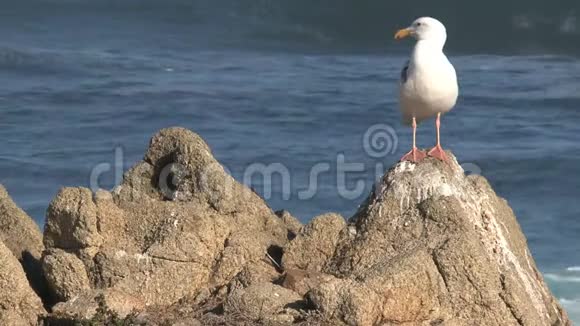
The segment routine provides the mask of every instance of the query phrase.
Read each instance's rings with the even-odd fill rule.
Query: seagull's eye
[[[418,27],[422,25],[422,23],[421,22],[417,22],[416,25]]]

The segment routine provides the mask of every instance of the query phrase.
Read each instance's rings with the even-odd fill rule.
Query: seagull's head
[[[434,18],[428,17],[422,17],[415,20],[409,27],[399,30],[395,35],[395,39],[399,40],[400,39],[410,36],[414,37],[417,41],[424,40],[435,41],[444,44],[446,40],[446,28],[441,22]]]

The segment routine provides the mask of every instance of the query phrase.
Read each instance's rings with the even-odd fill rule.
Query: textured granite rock
[[[288,240],[288,230],[283,221],[252,191],[234,180],[214,158],[205,142],[193,132],[180,128],[163,129],[154,136],[144,159],[125,174],[123,183],[112,192],[100,191],[93,195],[88,188],[65,188],[55,198],[48,209],[44,240],[47,249],[43,258],[44,270],[50,274],[49,283],[54,296],[65,301],[80,296],[91,298],[97,293],[119,292],[136,299],[124,301],[148,305],[170,305],[185,297],[194,297],[202,291],[218,289],[230,283],[241,272],[263,267],[269,247],[283,247]],[[76,312],[74,301],[65,306]]]
[[[0,240],[0,325],[37,325],[38,318],[46,313],[43,307],[41,300],[31,288],[23,269],[16,256],[15,257],[10,249]]]
[[[512,211],[505,200],[497,196],[485,179],[480,176],[466,176],[453,155],[449,153],[452,162],[446,163],[430,158],[416,164],[406,162],[398,163],[388,171],[350,222],[342,231],[335,251],[323,271],[337,278],[321,284],[308,294],[318,310],[336,317],[351,325],[400,324],[425,325],[439,324],[452,325],[570,325],[565,313],[550,292],[535,264],[527,246],[526,240]]]
[[[551,294],[535,264],[514,214],[505,200],[497,196],[483,177],[466,175],[452,154],[448,163],[428,158],[417,164],[406,162],[395,164],[376,185],[357,213],[348,221],[335,214],[320,215],[304,226],[288,212],[273,213],[260,197],[227,174],[198,134],[180,128],[169,128],[154,136],[144,159],[125,174],[123,183],[112,192],[101,191],[94,194],[84,188],[66,188],[60,192],[49,207],[44,237],[43,265],[53,296],[62,301],[54,307],[54,314],[73,320],[91,318],[99,308],[98,298],[121,317],[127,316],[150,325],[291,325],[571,325],[567,315]]]

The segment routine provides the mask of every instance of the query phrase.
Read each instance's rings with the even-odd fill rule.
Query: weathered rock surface
[[[42,240],[42,234],[37,224],[22,209],[18,207],[10,197],[4,187],[0,184],[0,239],[12,252],[17,259],[21,261],[28,259],[27,257],[33,258],[39,260],[42,252],[44,248]]]
[[[280,210],[282,211],[277,211],[276,214],[283,222],[286,226],[289,232],[288,237],[291,240],[295,238],[300,232],[303,227],[302,223],[295,217],[285,210]]]
[[[48,209],[44,240],[46,248],[42,261],[53,296],[62,302],[53,307],[54,316],[65,319],[87,319],[96,314],[102,302],[121,317],[126,316],[137,324],[158,325],[538,325],[570,325],[569,319],[551,294],[535,265],[514,214],[505,201],[497,196],[483,177],[466,175],[450,153],[451,162],[445,163],[429,158],[418,164],[398,163],[386,173],[357,213],[348,221],[336,214],[320,215],[304,226],[287,212],[273,213],[257,195],[230,177],[213,157],[205,142],[195,134],[180,127],[160,131],[152,140],[144,159],[125,174],[123,183],[112,192],[99,191],[95,194],[84,188],[66,188],[59,193]]]
[[[124,300],[128,306],[135,303],[135,309],[142,305],[170,305],[185,297],[194,297],[204,290],[216,291],[228,284],[243,271],[249,276],[277,273],[275,268],[267,263],[266,254],[271,247],[281,248],[286,244],[289,231],[285,225],[257,195],[233,179],[213,157],[209,148],[199,136],[182,128],[164,129],[154,136],[143,160],[124,175],[124,182],[111,193],[99,190],[94,196],[88,188],[65,188],[55,198],[48,209],[44,240],[47,249],[43,258],[43,264],[53,295],[62,301],[71,301],[61,306],[60,313],[65,315],[67,306],[72,315],[78,315],[77,298],[94,298],[96,293],[121,293],[135,300]]]
[[[270,283],[258,283],[245,288],[236,289],[230,294],[225,303],[224,308],[226,314],[239,314],[247,317],[248,319],[258,321],[267,321],[285,323],[293,323],[296,317],[300,315],[297,310],[305,305],[301,296],[292,291],[277,285]]]
[[[37,321],[40,316],[46,313],[43,307],[41,300],[31,288],[21,265],[18,260],[4,243],[0,240],[0,325],[37,325]]]
[[[338,241],[340,232],[343,230],[346,224],[344,218],[336,214],[327,214],[316,217],[299,232],[294,240],[288,243],[284,249],[284,253],[282,262],[285,269],[297,269],[319,271],[323,269],[333,255]]]
[[[282,286],[291,290],[303,296],[307,294],[311,290],[318,287],[319,284],[325,282],[329,281],[334,280],[334,277],[328,274],[316,271],[309,270],[291,269],[287,269],[284,274],[282,281]]]
[[[551,294],[536,266],[526,244],[526,240],[512,211],[504,200],[498,197],[484,178],[479,176],[466,176],[451,154],[452,161],[448,164],[429,158],[418,164],[405,162],[395,165],[376,186],[373,192],[349,224],[340,234],[335,253],[329,260],[323,270],[337,278],[322,283],[307,294],[317,308],[326,315],[337,316],[349,325],[403,324],[416,325],[570,325],[567,316]],[[336,233],[335,228],[328,228],[326,233],[330,236]]]
[[[66,301],[74,298],[80,295],[84,292],[91,289],[91,284],[84,264],[76,255],[60,249],[51,249],[45,256],[43,260],[43,271],[46,276],[47,280],[54,292],[55,298],[59,301]],[[66,273],[61,272],[66,270]]]
[[[42,239],[42,234],[38,226],[30,216],[29,216],[19,207],[15,203],[9,195],[4,187],[0,184],[0,242],[3,242],[20,262],[33,289],[42,296],[47,296],[46,282],[42,273],[40,261],[44,247]]]

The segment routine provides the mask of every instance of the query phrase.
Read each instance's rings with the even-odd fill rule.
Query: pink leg
[[[436,134],[437,140],[436,138],[437,143],[435,147],[429,151],[427,155],[434,157],[442,161],[448,161],[447,156],[440,143],[440,119],[441,113],[438,113],[436,120]]]
[[[413,145],[412,150],[405,155],[401,158],[401,161],[410,161],[414,163],[416,163],[425,158],[426,154],[422,151],[418,150],[416,146],[416,133],[417,125],[415,117],[414,116],[412,121],[413,133]]]

